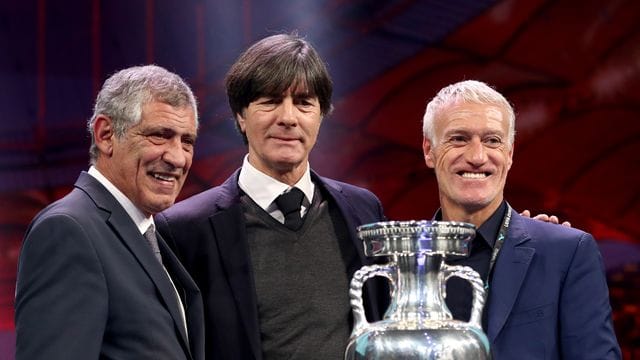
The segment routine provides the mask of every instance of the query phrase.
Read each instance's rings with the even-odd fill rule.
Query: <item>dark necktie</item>
[[[155,256],[162,265],[162,259],[159,248],[158,243],[155,232],[155,228],[152,224],[144,234],[144,236],[148,242]]]
[[[298,230],[302,224],[302,219],[300,215],[301,204],[304,194],[300,189],[294,187],[289,191],[284,193],[277,197],[275,201],[278,207],[282,212],[285,218],[284,225],[292,230]]]

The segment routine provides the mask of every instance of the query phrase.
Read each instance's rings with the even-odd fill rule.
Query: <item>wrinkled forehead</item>
[[[451,117],[452,114],[458,114],[459,116],[484,115],[493,119],[502,121],[508,124],[508,112],[503,105],[499,103],[476,101],[460,98],[458,98],[446,103],[441,104],[437,118],[443,118]]]
[[[502,107],[492,104],[469,102],[459,102],[448,106],[444,106],[436,117],[435,124],[436,131],[451,131],[455,129],[468,128],[489,128],[506,133],[509,131],[509,123]]]

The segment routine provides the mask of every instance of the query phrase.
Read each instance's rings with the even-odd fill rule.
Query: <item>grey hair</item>
[[[91,138],[91,145],[89,151],[91,165],[95,164],[98,157],[99,151],[95,143],[93,127],[97,117],[101,114],[112,119],[115,135],[119,140],[123,137],[128,129],[141,121],[142,109],[143,105],[152,102],[161,102],[177,108],[188,106],[193,109],[197,129],[198,123],[197,102],[191,89],[181,77],[157,65],[148,65],[144,66],[135,66],[118,71],[106,80],[97,96],[92,116],[86,124]]]
[[[436,118],[445,107],[457,103],[487,104],[499,107],[507,118],[509,124],[508,133],[508,143],[512,147],[515,137],[515,115],[513,107],[504,96],[487,84],[483,82],[475,80],[465,80],[453,84],[441,89],[433,99],[427,104],[423,120],[423,135],[432,142],[435,142],[435,136],[434,123]]]

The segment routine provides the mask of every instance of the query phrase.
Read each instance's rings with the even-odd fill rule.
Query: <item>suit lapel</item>
[[[507,237],[498,258],[492,281],[488,307],[489,314],[488,321],[488,338],[493,343],[506,323],[509,316],[512,310],[532,259],[535,254],[535,249],[525,246],[529,238],[521,218],[516,212],[512,210],[512,222],[507,234]]]
[[[357,235],[356,227],[364,223],[363,219],[359,215],[360,212],[353,206],[349,196],[342,188],[339,183],[327,181],[312,172],[314,182],[325,189],[333,199],[341,214],[349,233],[349,236],[353,245],[356,249],[360,262],[360,266],[373,264],[375,259],[366,257],[364,253],[364,246],[362,241]],[[366,288],[368,302],[365,307],[374,319],[381,319],[384,309],[380,309],[379,299],[383,289],[388,290],[386,287],[380,289],[380,283],[375,281],[369,281]],[[348,269],[350,278],[360,267],[353,269]]]
[[[368,258],[364,255],[364,249],[362,241],[357,237],[356,227],[364,222],[358,217],[358,213],[353,207],[347,195],[342,190],[339,184],[330,184],[323,179],[312,172],[312,174],[315,183],[322,187],[330,194],[338,208],[343,218],[348,229],[350,238],[357,251],[361,264],[371,264],[372,260]]]
[[[188,335],[185,333],[178,307],[174,309],[178,311],[177,318],[172,309],[170,311],[179,330],[185,347],[187,352],[191,353],[193,359],[197,359],[204,358],[204,340],[201,336],[204,334],[203,303],[200,295],[200,291],[195,283],[170,249],[162,237],[158,233],[158,242],[165,266],[171,275],[178,292],[185,296],[181,296],[184,308],[187,325],[189,331]],[[190,342],[194,346],[189,346]]]
[[[113,196],[96,180],[90,175],[83,172],[77,182],[75,186],[83,190],[91,197],[98,207],[106,211],[110,214],[106,220],[107,224],[133,255],[155,285],[163,302],[171,315],[184,343],[188,344],[174,289],[166,272],[156,258],[144,237],[140,232],[131,218]]]
[[[260,359],[262,355],[259,327],[259,322],[252,266],[250,258],[246,228],[242,207],[239,200],[240,192],[237,183],[238,170],[221,186],[226,190],[222,192],[229,196],[220,201],[220,210],[210,218],[214,240],[218,245],[223,268],[230,277],[228,281],[248,339],[256,359]]]
[[[107,221],[113,225],[114,231],[119,232],[122,240],[136,258],[155,285],[165,306],[173,319],[174,324],[179,331],[181,339],[184,344],[189,344],[185,331],[182,316],[178,307],[179,306],[174,288],[165,270],[155,257],[146,241],[135,225],[126,227],[121,218],[112,216]],[[188,345],[186,345],[187,353],[190,353]],[[167,243],[162,242],[165,248]],[[131,219],[127,218],[128,221],[132,223]]]

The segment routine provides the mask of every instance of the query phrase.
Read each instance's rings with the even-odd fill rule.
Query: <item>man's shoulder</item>
[[[95,208],[95,204],[91,200],[82,190],[75,188],[63,197],[50,204],[40,211],[34,218],[34,222],[49,218],[62,216],[71,218],[82,219],[90,217],[95,212],[87,210]]]
[[[538,266],[549,267],[564,270],[571,264],[587,264],[595,269],[600,266],[598,261],[601,257],[597,242],[592,235],[582,230],[557,224],[548,223],[515,215],[513,224],[516,231],[510,235],[510,240],[515,240],[514,246],[519,247],[535,249],[535,256],[542,260],[537,262]]]
[[[513,224],[518,232],[522,231],[532,240],[536,243],[543,245],[566,246],[574,246],[581,241],[594,241],[592,235],[580,229],[537,220],[521,216],[518,214],[514,214]]]
[[[358,196],[378,200],[375,194],[366,188],[356,185],[321,176],[318,176],[318,178],[327,189],[342,193],[349,196]]]
[[[24,235],[23,248],[32,247],[34,243],[40,243],[44,241],[50,243],[57,243],[61,247],[65,244],[71,244],[76,247],[82,239],[90,240],[97,237],[88,234],[98,234],[103,235],[107,230],[106,220],[109,216],[108,212],[101,210],[84,191],[76,188],[62,198],[50,204],[39,212],[32,220]]]
[[[206,212],[214,212],[219,210],[222,205],[231,201],[238,195],[236,194],[232,194],[226,189],[221,186],[216,186],[185,199],[178,202],[166,210],[161,213],[164,214],[178,214],[185,213],[198,214]]]
[[[385,220],[382,205],[377,196],[367,189],[362,187],[328,178],[321,178],[323,186],[335,202],[341,209],[344,215],[354,220],[355,225]]]
[[[222,184],[211,188],[180,201],[174,204],[174,205],[158,214],[159,217],[169,217],[173,219],[188,218],[205,218],[213,215],[218,212],[231,206],[239,201],[240,191],[236,179],[232,176]]]

